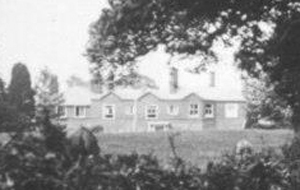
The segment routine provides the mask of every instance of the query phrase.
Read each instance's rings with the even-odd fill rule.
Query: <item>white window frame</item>
[[[200,113],[200,105],[197,103],[190,103],[189,106],[189,117],[194,118],[195,118],[199,117]],[[194,108],[191,106],[195,106],[196,104],[197,108]],[[194,113],[195,112],[197,113]]]
[[[226,103],[224,107],[225,115],[226,118],[237,118],[239,114],[238,111],[239,113],[239,105],[236,103]]]
[[[136,107],[133,105],[129,105],[131,106],[127,106],[126,109],[126,114],[129,115],[134,115],[136,112]]]
[[[86,106],[74,106],[74,116],[78,118],[82,118],[86,117]],[[83,110],[82,114],[80,115],[81,114],[77,115],[77,109],[79,109],[82,108]],[[79,112],[80,114],[80,109]]]
[[[204,106],[204,117],[207,118],[214,118],[214,105],[210,103],[206,103]]]
[[[161,122],[149,122],[148,125],[148,131],[151,132],[164,131],[168,131],[172,129],[172,125],[168,122],[164,121],[159,121]],[[157,130],[157,126],[162,126],[162,130]]]
[[[156,105],[147,105],[145,108],[145,118],[148,119],[157,119],[158,118],[159,110],[158,106]],[[150,107],[155,107],[156,112],[155,110],[156,114],[155,112],[155,117],[149,117],[149,112],[148,112]]]
[[[57,106],[57,111],[56,112],[60,118],[66,118],[68,115],[67,109],[68,111],[67,106],[61,105],[62,106]],[[60,108],[64,109],[63,113],[64,114],[60,115],[60,109],[59,111]]]
[[[103,104],[102,109],[102,118],[106,120],[114,120],[116,116],[116,114],[115,105],[113,104]],[[106,112],[107,110],[106,109],[109,105],[112,109],[112,117],[107,117],[107,112]]]
[[[168,105],[167,108],[167,112],[169,115],[173,115],[174,116],[179,114],[179,106],[172,104],[173,105]],[[173,107],[173,112],[171,108],[171,107]]]

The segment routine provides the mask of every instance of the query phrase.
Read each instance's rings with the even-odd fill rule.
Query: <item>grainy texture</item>
[[[258,150],[269,147],[279,147],[289,142],[293,135],[292,131],[286,130],[246,130],[240,131],[216,130],[208,130],[210,131],[187,132],[182,132],[175,138],[175,142],[178,154],[185,160],[194,165],[203,166],[210,160],[218,159],[222,154],[233,150],[237,142],[242,139],[245,139],[252,143],[255,149]],[[165,163],[171,155],[171,149],[167,138],[169,133],[127,133],[123,134],[101,134],[97,135],[102,152],[102,153],[123,154],[128,154],[134,151],[141,154],[153,153],[160,160]]]

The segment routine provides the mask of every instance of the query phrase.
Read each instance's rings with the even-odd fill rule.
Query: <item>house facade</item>
[[[181,73],[185,81],[187,72],[178,70],[177,68],[169,67],[165,75],[167,80],[165,87],[162,81],[158,83],[158,88],[151,89],[147,88],[118,88],[110,91],[104,90],[100,93],[96,93],[84,87],[74,87],[68,90],[65,103],[60,109],[62,116],[62,121],[66,124],[69,129],[75,129],[81,126],[85,126],[89,128],[99,127],[104,132],[112,133],[123,132],[148,132],[174,130],[197,130],[230,129],[243,129],[245,121],[245,102],[240,89],[232,88],[233,83],[227,83],[227,86],[219,86],[217,78],[219,72],[213,71],[208,71],[200,77],[192,79],[196,81],[180,82]],[[197,86],[201,81],[207,84]],[[219,80],[224,81],[221,77]],[[194,86],[189,84],[195,84]]]

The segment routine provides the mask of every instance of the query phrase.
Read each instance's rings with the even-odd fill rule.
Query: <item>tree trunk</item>
[[[293,128],[295,132],[295,134],[300,135],[300,106],[293,106],[292,109],[293,113],[291,119],[291,123]]]

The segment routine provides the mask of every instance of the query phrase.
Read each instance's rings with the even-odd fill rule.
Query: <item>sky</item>
[[[30,72],[33,81],[37,78],[37,74],[41,68],[48,67],[54,73],[58,75],[60,81],[64,81],[74,74],[84,79],[89,79],[89,64],[85,56],[83,56],[88,38],[88,26],[99,17],[102,9],[105,5],[105,0],[11,0],[0,0],[0,77],[9,83],[12,67],[15,63],[20,62],[25,63]]]
[[[61,84],[65,84],[65,82],[71,75],[75,75],[85,80],[90,79],[89,68],[89,64],[86,57],[83,56],[88,39],[88,29],[90,24],[97,20],[101,13],[101,9],[107,5],[105,0],[7,0],[0,0],[0,77],[4,79],[8,85],[10,79],[12,66],[17,62],[21,62],[27,65],[34,83],[41,68],[48,67],[54,74],[58,75]],[[159,55],[153,54],[144,61],[147,65],[151,65],[154,61],[163,64],[165,55],[160,51]],[[233,62],[231,50],[222,52],[223,62]],[[157,68],[147,66],[146,70],[153,73],[157,73]]]

